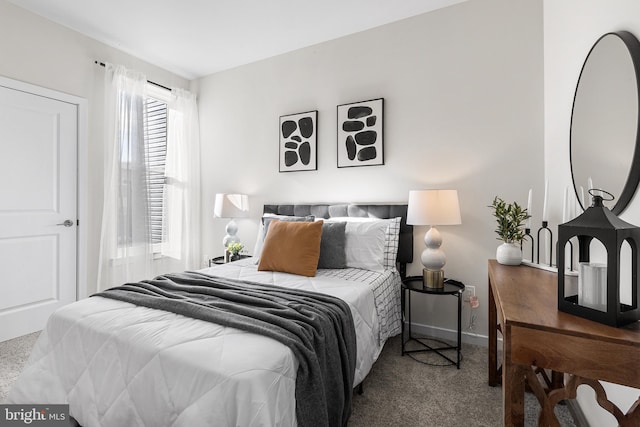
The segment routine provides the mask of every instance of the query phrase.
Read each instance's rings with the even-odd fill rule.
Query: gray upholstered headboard
[[[301,216],[312,215],[318,218],[343,217],[369,217],[382,219],[400,217],[402,218],[400,227],[399,244],[397,260],[400,272],[403,277],[406,275],[406,264],[413,262],[413,226],[407,225],[406,221],[407,217],[407,205],[381,204],[368,204],[364,205],[356,204],[266,204],[263,209],[264,213],[293,216]]]

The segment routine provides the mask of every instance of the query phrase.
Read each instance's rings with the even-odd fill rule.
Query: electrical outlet
[[[463,301],[465,302],[469,302],[472,296],[476,296],[475,287],[476,286],[465,286],[465,288],[463,292]]]

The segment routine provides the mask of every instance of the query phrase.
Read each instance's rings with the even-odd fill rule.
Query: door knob
[[[73,225],[73,221],[68,219],[61,223],[55,225],[62,225],[66,227],[71,227]]]

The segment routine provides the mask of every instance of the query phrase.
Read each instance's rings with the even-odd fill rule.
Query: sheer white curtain
[[[120,285],[128,281],[135,281],[148,278],[152,275],[153,251],[151,245],[147,195],[147,171],[145,159],[144,134],[144,114],[146,79],[143,74],[110,64],[106,64],[105,85],[105,172],[104,199],[98,277],[98,290]]]
[[[168,107],[168,123],[167,150],[165,174],[166,178],[164,231],[162,249],[162,255],[173,258],[183,271],[200,268],[201,247],[200,226],[200,153],[198,111],[195,95],[183,89],[173,89]]]

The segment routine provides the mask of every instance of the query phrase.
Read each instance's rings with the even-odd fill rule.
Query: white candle
[[[588,186],[587,191],[591,190],[595,187],[593,187],[593,182],[591,177],[588,177]]]
[[[545,182],[545,189],[544,194],[543,207],[542,220],[543,222],[548,221],[548,187],[549,183],[547,179]]]
[[[532,196],[532,189],[530,189],[528,194],[528,198],[527,211],[528,215],[531,216]],[[527,229],[531,229],[531,217],[530,217],[526,219],[525,228]]]
[[[583,211],[586,210],[585,200],[584,195],[584,189],[581,185],[580,187],[580,199],[581,205],[583,209]]]
[[[563,204],[562,221],[563,223],[567,222],[568,218],[568,197],[569,187],[567,186],[566,185],[563,197]]]

